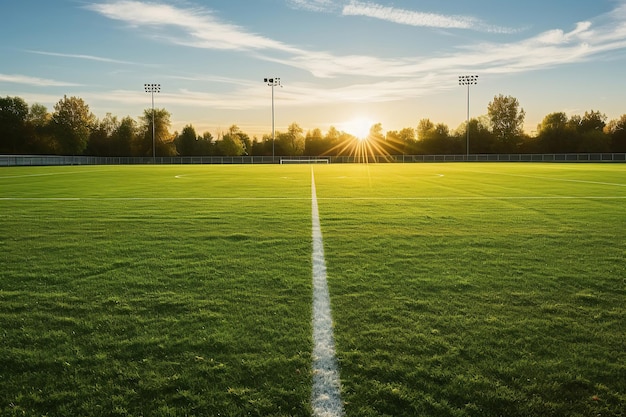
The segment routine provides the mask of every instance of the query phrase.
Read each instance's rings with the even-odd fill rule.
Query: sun
[[[358,117],[336,125],[338,129],[343,133],[340,137],[340,140],[330,149],[325,153],[329,155],[346,156],[353,158],[354,162],[363,163],[377,162],[381,157],[385,159],[390,156],[388,148],[389,144],[385,141],[381,131],[380,125],[365,117]],[[374,131],[372,129],[376,127]]]
[[[359,117],[348,121],[341,124],[341,129],[347,133],[354,136],[358,139],[362,141],[367,139],[369,135],[371,127],[375,124],[371,120],[364,117]]]

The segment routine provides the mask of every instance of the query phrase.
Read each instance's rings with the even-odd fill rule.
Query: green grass
[[[222,415],[310,416],[311,364],[311,239],[310,166],[146,166],[3,168],[0,172],[0,415],[114,415],[145,416]],[[338,165],[314,166],[346,415],[351,416],[621,416],[626,403],[625,260],[626,256],[626,171],[621,164],[478,164]]]
[[[1,179],[2,196],[43,197],[80,197],[88,200],[18,200],[1,202],[0,338],[0,415],[309,415],[311,330],[310,325],[310,174],[305,172],[268,177],[246,169],[113,167],[109,168],[47,168],[4,171],[0,175],[67,172],[71,174]],[[302,197],[305,199],[278,201],[229,199],[269,196]],[[135,197],[216,198],[211,200],[128,200]],[[124,199],[101,200],[105,196]]]
[[[351,416],[554,416],[624,415],[626,399],[625,275],[626,231],[626,172],[622,166],[584,165],[450,165],[398,167],[385,165],[363,166],[344,176],[341,166],[316,174],[338,348],[347,414]],[[568,199],[572,197],[623,197],[619,199]]]

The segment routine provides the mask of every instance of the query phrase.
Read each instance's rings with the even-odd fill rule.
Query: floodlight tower
[[[279,85],[282,89],[280,78],[264,78],[265,83],[272,88],[272,162],[274,161],[275,153],[275,139],[274,116],[274,87]]]
[[[155,122],[154,99],[154,93],[159,93],[161,88],[160,84],[150,83],[152,84],[144,84],[145,92],[151,93],[152,101],[152,131],[153,153],[153,162],[156,162],[155,143]]]
[[[467,85],[467,121],[466,132],[467,136],[466,143],[466,152],[469,157],[469,133],[470,111],[470,85],[476,85],[478,82],[478,75],[465,75],[463,76],[459,76],[459,85]]]

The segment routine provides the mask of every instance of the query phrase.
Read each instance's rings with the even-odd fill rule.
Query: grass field
[[[624,416],[626,401],[626,166],[615,164],[452,164],[398,165],[166,166],[115,166],[2,168],[0,177],[0,415],[257,416],[306,416],[311,414],[311,172],[314,168],[346,416]]]

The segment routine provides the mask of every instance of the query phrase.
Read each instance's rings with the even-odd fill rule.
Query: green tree
[[[605,126],[604,132],[610,136],[611,140],[611,152],[626,152],[626,113],[618,119],[612,120]]]
[[[331,126],[324,137],[324,141],[329,147],[324,151],[323,156],[349,156],[354,154],[354,150],[358,139],[346,132],[340,131],[333,126]]]
[[[213,155],[216,153],[215,149],[215,145],[212,134],[209,132],[204,132],[202,136],[198,138],[197,149],[198,155],[207,156]]]
[[[219,141],[217,145],[221,155],[228,156],[238,156],[243,155],[245,151],[245,147],[244,142],[242,138],[243,133],[237,125],[232,125],[229,129],[227,133],[223,135],[222,139]]]
[[[426,118],[420,120],[417,127],[416,132],[418,142],[430,138],[435,127],[434,123],[430,119]]]
[[[199,154],[198,143],[198,137],[192,125],[186,125],[183,129],[181,134],[176,137],[175,142],[176,148],[178,155],[185,156],[191,156]]]
[[[606,116],[598,111],[592,111],[586,111],[583,116],[575,115],[571,117],[568,123],[570,127],[574,130],[579,133],[583,133],[591,131],[602,131],[606,125]]]
[[[538,132],[540,133],[548,131],[564,131],[568,126],[568,119],[567,115],[563,112],[557,112],[546,115],[538,127]]]
[[[31,125],[39,127],[43,127],[47,125],[50,121],[51,117],[50,113],[48,113],[47,109],[43,104],[34,103],[30,107],[27,120]]]
[[[169,144],[171,137],[169,130],[171,126],[170,117],[170,113],[165,109],[154,109],[154,137],[156,156],[162,156],[170,154],[170,148]],[[145,109],[143,115],[140,117],[142,134],[135,143],[133,147],[133,155],[138,156],[152,156],[153,152],[153,132],[152,128],[153,114],[152,109]]]
[[[240,136],[240,140],[243,142],[244,148],[243,155],[253,155],[252,151],[253,143],[250,137],[246,134],[242,132],[241,132]]]
[[[28,148],[27,143],[27,119],[29,111],[28,105],[22,98],[16,97],[0,98],[0,153],[9,153],[13,154],[25,152]]]
[[[582,116],[578,115],[574,115],[568,118],[565,113],[561,112],[552,113],[544,117],[543,121],[538,127],[537,141],[539,145],[539,151],[551,153],[586,152],[609,152],[611,149],[611,136],[604,132],[606,116],[597,111],[588,111]]]
[[[410,154],[415,150],[416,144],[415,136],[416,134],[415,130],[411,128],[404,128],[399,131],[388,131],[386,134],[386,142],[390,144],[392,149],[394,150],[396,154]]]
[[[594,130],[587,130],[579,135],[576,152],[585,153],[599,153],[610,152],[611,148],[611,138],[601,130]]]
[[[91,131],[88,145],[85,151],[86,154],[97,156],[111,156],[112,154],[114,132],[118,129],[119,125],[118,119],[110,113],[107,113],[105,117],[101,120],[96,122],[94,127]]]
[[[30,106],[27,120],[29,128],[28,151],[35,154],[51,154],[56,153],[56,145],[51,134],[50,129],[51,114],[50,114],[45,106],[41,104],[35,103]]]
[[[519,102],[516,98],[509,96],[497,95],[488,106],[488,116],[491,123],[492,131],[499,146],[498,152],[513,152],[520,143],[523,137],[523,125],[525,117],[525,111],[520,108]]]
[[[54,111],[51,118],[51,128],[55,139],[59,146],[59,152],[63,154],[79,155],[83,153],[87,146],[91,130],[95,123],[95,116],[90,112],[89,107],[81,98],[64,96],[54,107]]]
[[[330,148],[329,143],[324,137],[321,130],[317,128],[310,131],[308,131],[305,137],[304,154],[312,156],[318,156],[322,155]]]
[[[498,147],[494,135],[489,128],[489,119],[485,116],[480,116],[482,117],[469,119],[469,126],[467,122],[463,123],[462,128],[457,129],[456,139],[457,138],[456,153],[466,153],[468,144],[467,129],[469,129],[469,154],[483,154],[498,153]]]
[[[449,154],[456,153],[457,149],[454,145],[455,141],[451,136],[448,126],[442,123],[435,124],[428,119],[423,119],[418,123],[417,132],[418,137],[417,146],[417,152],[423,154]]]
[[[539,152],[553,153],[564,152],[573,152],[575,145],[572,139],[573,131],[570,125],[567,115],[563,112],[556,112],[546,115],[542,121],[538,126],[537,140],[539,145]]]
[[[330,126],[329,129],[324,136],[324,142],[328,145],[321,155],[326,156],[338,156],[349,155],[348,149],[349,145],[354,138],[350,135],[344,132],[340,131],[334,126]]]
[[[385,156],[398,153],[398,151],[393,143],[387,142],[381,123],[376,123],[371,126],[365,142],[363,144],[367,150],[365,153],[367,157],[381,156]],[[357,145],[359,142],[355,137]]]
[[[602,114],[600,111],[591,111],[586,111],[584,115],[577,119],[578,124],[575,128],[579,134],[578,141],[577,152],[589,152],[593,153],[610,152],[611,148],[611,137],[603,131],[606,125],[606,115]]]
[[[252,144],[252,148],[251,155],[258,156],[264,156],[271,155],[271,144],[266,136],[263,136],[261,140],[256,137],[254,137]],[[269,142],[269,147],[268,145]]]
[[[325,138],[332,142],[336,141],[340,138],[341,134],[342,133],[338,131],[335,126],[330,126],[325,136]]]
[[[120,121],[119,125],[113,135],[112,143],[112,150],[111,152],[112,156],[131,156],[133,144],[136,142],[139,135],[139,128],[136,121],[132,117],[127,116]]]
[[[305,145],[305,138],[303,129],[296,123],[292,123],[288,128],[287,133],[278,133],[276,136],[277,147],[280,147],[280,154],[277,150],[276,154],[279,155],[298,156],[303,154]]]
[[[279,132],[275,132],[275,137],[273,138],[271,134],[264,134],[258,147],[259,151],[255,154],[267,156],[278,155],[284,155],[281,149],[281,145],[278,140]]]
[[[381,123],[374,123],[370,128],[367,138],[368,141],[376,143],[383,143],[385,140],[385,136],[383,132],[383,128]]]

